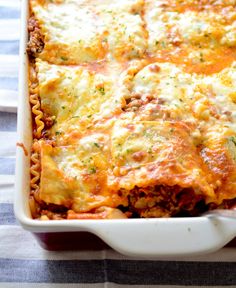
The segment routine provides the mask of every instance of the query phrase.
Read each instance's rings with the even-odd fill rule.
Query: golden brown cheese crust
[[[191,188],[202,193],[205,197],[210,199],[214,198],[214,192],[210,184],[211,179],[207,177],[209,171],[198,154],[192,138],[190,136],[192,130],[188,126],[181,122],[158,121],[132,122],[122,122],[115,123],[112,138],[112,162],[115,167],[113,171],[114,176],[112,175],[110,180],[110,185],[115,186],[115,190],[120,189],[132,190],[135,186],[140,187],[159,185],[173,186],[177,185],[184,188]]]
[[[141,0],[102,1],[68,0],[30,0],[32,16],[29,21],[29,41],[28,50],[32,63],[30,71],[30,101],[34,118],[34,143],[32,148],[31,185],[32,190],[30,202],[33,217],[42,219],[98,219],[136,217],[194,216],[208,209],[221,205],[229,207],[232,200],[236,198],[236,20],[236,1],[213,0],[161,1]]]

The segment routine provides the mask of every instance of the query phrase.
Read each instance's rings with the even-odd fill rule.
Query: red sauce
[[[17,146],[22,148],[25,155],[25,156],[29,156],[27,155],[29,154],[24,144],[22,143],[17,142],[16,146]]]

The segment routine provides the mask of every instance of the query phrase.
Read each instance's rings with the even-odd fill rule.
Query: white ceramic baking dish
[[[61,249],[76,248],[75,242],[87,241],[82,232],[89,232],[96,235],[114,249],[124,254],[141,257],[174,256],[201,254],[214,251],[222,247],[236,236],[236,219],[199,217],[193,218],[147,219],[107,220],[63,220],[45,221],[33,220],[31,217],[28,202],[28,198],[30,186],[30,148],[32,139],[31,112],[28,97],[28,70],[27,72],[28,61],[26,52],[27,34],[28,0],[22,0],[22,7],[21,39],[20,54],[20,69],[18,119],[18,142],[23,143],[28,152],[27,157],[21,147],[17,147],[16,183],[15,208],[15,214],[18,220],[25,229],[34,233],[40,241],[43,246],[49,249]],[[100,243],[97,237],[94,241]]]

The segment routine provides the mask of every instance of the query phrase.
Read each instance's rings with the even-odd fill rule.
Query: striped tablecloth
[[[14,175],[16,139],[16,113],[15,108],[17,99],[18,77],[19,26],[20,4],[17,0],[0,0],[0,287],[19,287],[23,288],[28,287],[92,287],[96,288],[103,287],[127,287],[131,285],[135,287],[151,286],[160,287],[181,287],[185,286],[198,287],[220,287],[227,286],[236,287],[236,246],[226,247],[215,253],[205,256],[189,258],[149,261],[125,257],[110,249],[87,250],[59,252],[50,252],[42,249],[31,234],[23,230],[16,222],[13,211]]]

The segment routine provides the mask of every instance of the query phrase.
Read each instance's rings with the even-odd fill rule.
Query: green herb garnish
[[[98,90],[102,95],[105,95],[105,88],[103,87],[99,87]]]
[[[68,58],[63,56],[61,56],[61,60],[66,61],[68,60]]]
[[[96,169],[97,168],[93,167],[88,170],[89,172],[89,174],[95,174],[96,173]]]

